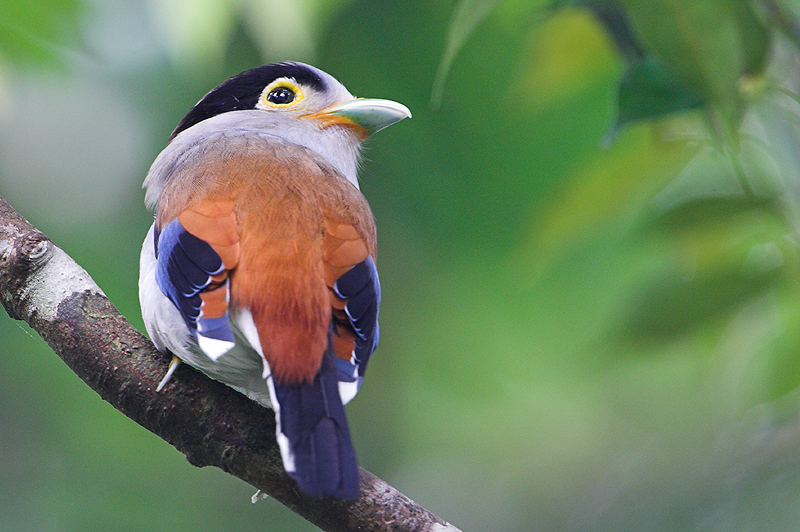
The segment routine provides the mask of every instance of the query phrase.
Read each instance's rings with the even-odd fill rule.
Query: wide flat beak
[[[406,106],[390,100],[362,98],[358,98],[331,107],[309,116],[320,120],[328,125],[338,124],[348,126],[355,126],[362,130],[365,138],[389,126],[412,116],[410,111]]]

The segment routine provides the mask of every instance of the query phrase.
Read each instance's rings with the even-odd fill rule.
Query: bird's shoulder
[[[218,131],[183,147],[183,151],[173,154],[173,164],[154,165],[150,172],[165,173],[162,177],[149,179],[152,185],[162,182],[157,211],[158,226],[162,226],[179,216],[184,210],[209,202],[216,203],[230,201],[238,223],[246,223],[249,218],[255,223],[278,225],[294,213],[323,228],[327,222],[331,226],[350,225],[366,241],[371,253],[375,248],[375,224],[369,205],[361,192],[320,155],[307,148],[262,131],[248,130]]]

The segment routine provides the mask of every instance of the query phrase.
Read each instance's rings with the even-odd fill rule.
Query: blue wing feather
[[[208,243],[189,233],[176,218],[168,224],[161,232],[155,231],[155,244],[157,263],[155,276],[159,288],[177,307],[193,335],[200,334],[205,337],[234,343],[234,337],[228,321],[228,313],[219,318],[203,318],[201,292],[212,284],[211,276],[224,271],[224,264],[220,257]]]
[[[363,377],[369,358],[377,346],[379,339],[379,327],[378,322],[381,293],[378,273],[374,260],[369,256],[366,260],[356,265],[342,275],[334,284],[334,291],[340,297],[347,300],[345,310],[355,334],[355,363],[357,367],[357,376]]]

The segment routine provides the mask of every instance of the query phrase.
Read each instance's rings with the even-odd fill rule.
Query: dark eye
[[[274,104],[286,104],[290,103],[295,100],[295,92],[287,87],[277,87],[272,90],[268,94],[266,100]]]

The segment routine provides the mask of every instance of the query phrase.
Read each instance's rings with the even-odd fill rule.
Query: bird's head
[[[412,115],[407,107],[394,101],[368,98],[356,98],[338,81],[328,74],[312,66],[296,62],[287,62],[261,66],[241,73],[227,80],[209,92],[188,112],[171,135],[170,142],[182,134],[188,134],[195,126],[227,128],[256,128],[295,143],[303,145],[319,153],[347,174],[351,167],[354,172],[360,143],[372,134]],[[346,175],[352,182],[354,175]]]

